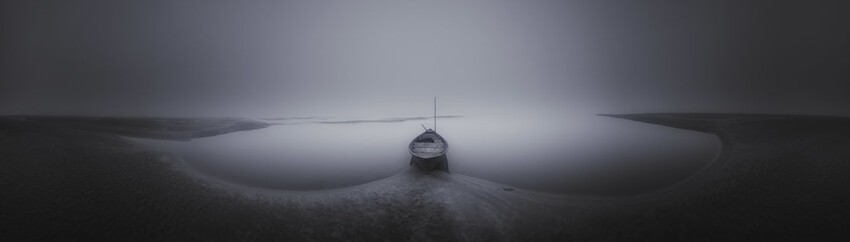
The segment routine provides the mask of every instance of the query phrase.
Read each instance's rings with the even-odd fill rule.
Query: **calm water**
[[[544,190],[559,190],[558,186],[589,179],[611,180],[646,179],[641,177],[658,177],[664,173],[690,172],[710,162],[718,152],[719,144],[713,135],[624,120],[589,115],[536,117],[504,115],[441,118],[438,124],[438,132],[450,142],[448,156],[451,171],[513,185]],[[182,157],[198,171],[221,179],[250,185],[284,189],[309,189],[319,187],[330,187],[361,183],[386,177],[407,168],[410,158],[406,147],[411,139],[423,131],[421,124],[431,128],[432,120],[407,120],[383,117],[363,118],[338,118],[315,118],[269,121],[281,123],[269,128],[198,139],[188,142],[182,142],[133,139],[153,149]]]

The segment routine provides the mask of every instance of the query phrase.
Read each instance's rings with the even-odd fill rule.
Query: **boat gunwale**
[[[408,148],[410,154],[416,157],[422,158],[423,159],[427,159],[439,157],[444,155],[448,152],[449,144],[447,140],[435,131],[429,129],[417,136],[409,143]],[[413,151],[413,143],[418,139],[424,135],[430,133],[432,133],[438,137],[444,144],[444,148],[438,153],[417,153]],[[418,154],[437,154],[433,156],[424,157]]]

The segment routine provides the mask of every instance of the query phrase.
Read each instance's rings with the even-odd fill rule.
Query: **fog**
[[[635,151],[696,150],[677,159],[704,162],[704,150],[715,150],[713,137],[684,138],[692,135],[593,116],[600,113],[677,112],[744,112],[849,115],[850,95],[846,95],[850,33],[846,7],[833,2],[803,1],[639,1],[268,1],[25,1],[0,2],[0,114],[196,117],[246,117],[284,123],[267,129],[174,144],[184,150],[200,149],[214,157],[204,160],[299,161],[306,170],[347,162],[346,168],[371,168],[380,176],[406,166],[405,144],[420,131],[418,120],[400,122],[399,118],[431,116],[431,97],[440,100],[440,114],[460,117],[446,120],[440,131],[453,145],[449,157],[456,171],[494,177],[521,169],[533,170],[523,174],[560,174],[570,162],[602,159],[669,160],[663,157],[637,158]],[[593,159],[589,153],[607,154]],[[296,124],[286,119],[301,117]],[[306,117],[321,117],[324,123]],[[231,159],[216,150],[226,150]]]
[[[429,98],[439,96],[447,113],[470,115],[527,111],[541,116],[555,112],[580,114],[635,112],[763,112],[847,114],[845,105],[850,99],[842,90],[849,73],[842,63],[848,62],[847,8],[831,1],[774,1],[768,4],[754,1],[388,1],[3,1],[0,42],[0,114],[57,114],[171,116],[230,116],[253,117],[310,116],[394,117],[427,115]]]

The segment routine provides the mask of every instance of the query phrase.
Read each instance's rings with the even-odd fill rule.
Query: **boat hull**
[[[422,170],[429,171],[436,169],[441,166],[445,166],[447,171],[447,160],[445,156],[448,149],[448,142],[441,136],[434,131],[429,129],[412,140],[409,146],[409,151],[412,156],[411,161],[411,165],[415,165]]]
[[[411,156],[410,166],[414,166],[423,171],[431,171],[440,170],[444,171],[449,172],[448,160],[445,154],[444,155],[437,157],[425,159],[415,156]]]

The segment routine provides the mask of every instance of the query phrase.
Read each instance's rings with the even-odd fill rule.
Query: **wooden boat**
[[[441,156],[446,154],[448,147],[448,142],[433,129],[427,129],[426,131],[415,138],[410,142],[409,149],[411,154],[419,158],[425,159],[429,159]]]
[[[409,145],[409,151],[412,156],[411,161],[411,165],[415,165],[422,170],[429,171],[436,169],[448,171],[447,159],[446,159],[445,155],[448,149],[448,142],[440,135],[436,131],[436,97],[434,100],[434,129],[428,129],[423,126],[426,131],[419,135],[412,140]]]

